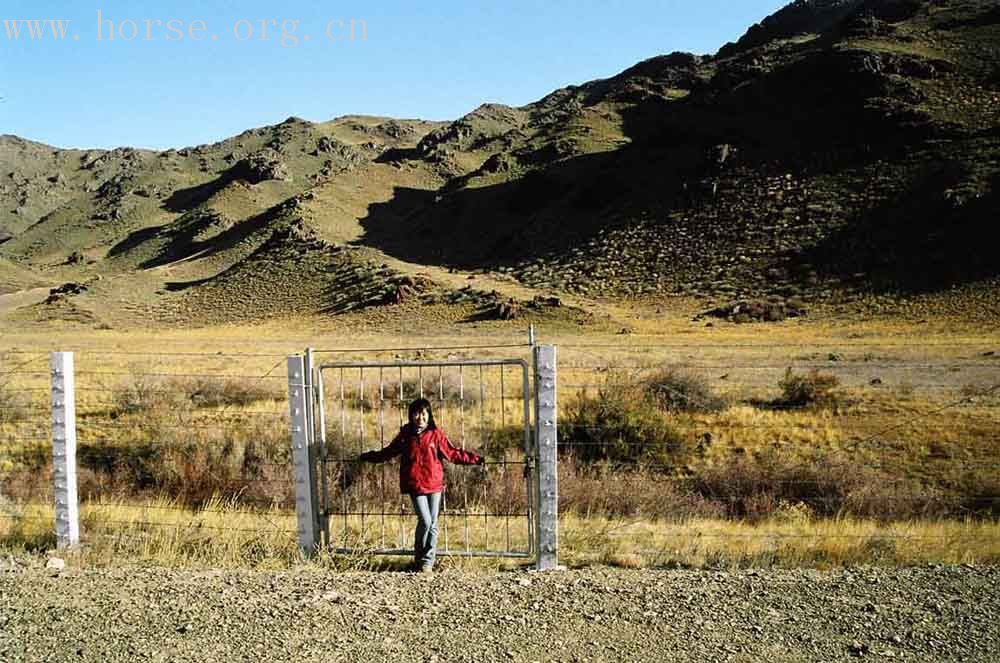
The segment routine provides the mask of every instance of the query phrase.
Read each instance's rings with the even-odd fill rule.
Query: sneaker
[[[433,567],[434,566],[425,564],[421,566],[419,572],[422,574],[431,574],[433,571]]]

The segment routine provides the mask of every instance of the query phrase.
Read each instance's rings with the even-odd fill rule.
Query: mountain
[[[606,297],[661,304],[675,295],[719,303],[745,297],[839,306],[884,293],[901,299],[973,289],[995,311],[1000,262],[995,253],[1000,165],[1000,8],[988,0],[796,0],[712,55],[677,53],[649,58],[608,79],[563,88],[521,108],[486,103],[453,123],[350,116],[316,124],[295,118],[211,144],[175,150],[61,150],[11,136],[0,136],[0,273],[9,290],[72,281],[85,288],[9,312],[17,320],[49,319],[70,304],[109,324],[206,324],[307,312],[387,311],[413,302],[456,312],[451,319],[555,315],[586,322],[589,304]]]

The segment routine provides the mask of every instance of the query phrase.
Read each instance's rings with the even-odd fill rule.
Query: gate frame
[[[314,369],[314,392],[317,398],[321,397],[324,388],[321,373],[325,369],[359,369],[464,367],[487,366],[517,366],[521,368],[522,397],[524,414],[523,418],[525,465],[530,469],[525,478],[527,482],[526,491],[528,499],[528,549],[524,552],[489,552],[438,551],[440,556],[495,557],[530,558],[536,555],[537,534],[533,526],[535,493],[532,489],[535,477],[534,448],[531,421],[531,408],[529,366],[525,359],[470,359],[466,360],[414,361],[330,362],[321,364]],[[342,548],[332,549],[329,528],[330,517],[325,511],[328,495],[326,472],[324,468],[320,487],[323,494],[323,508],[316,512],[320,531],[323,535],[325,546],[337,553],[347,553],[362,552],[352,549]],[[320,429],[311,429],[323,453],[316,458],[317,462],[324,458],[326,453],[326,435],[325,426]],[[410,549],[389,549],[376,551],[367,551],[371,554],[396,555],[412,554]],[[322,407],[315,407],[320,412],[318,424],[325,418]]]
[[[518,365],[522,367],[522,385],[524,404],[524,434],[529,526],[527,554],[506,553],[499,556],[522,557],[534,557],[537,571],[559,569],[558,558],[558,448],[556,360],[556,345],[535,345],[533,329],[529,331],[533,385],[529,382],[527,361],[519,359],[369,362],[330,362],[315,366],[311,347],[302,355],[288,356],[290,424],[295,481],[299,547],[304,556],[310,557],[322,547],[330,548],[329,518],[325,512],[329,491],[325,470],[317,483],[316,470],[319,461],[326,456],[325,412],[322,406],[323,390],[322,370],[328,368],[385,368]],[[534,401],[534,426],[532,420],[530,402]],[[401,551],[385,551],[381,554],[401,554]],[[457,551],[441,555],[463,556]],[[534,399],[530,398],[530,387],[534,385]],[[498,556],[480,553],[473,556]]]

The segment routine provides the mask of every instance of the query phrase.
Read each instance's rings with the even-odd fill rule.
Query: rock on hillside
[[[722,58],[778,40],[787,39],[807,34],[815,34],[828,31],[856,10],[863,0],[795,0],[795,1],[750,27],[744,35],[735,43],[728,43],[719,50],[717,56]],[[879,0],[889,4],[895,4],[897,0]]]

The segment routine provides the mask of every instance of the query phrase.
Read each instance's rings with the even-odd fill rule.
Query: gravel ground
[[[902,569],[859,569],[835,572],[767,570],[727,572],[588,569],[539,574],[526,572],[482,573],[446,571],[430,576],[395,573],[326,573],[310,567],[288,572],[127,569],[46,570],[39,565],[0,560],[0,661],[228,661],[232,660],[445,661],[782,661],[868,659],[996,661],[1000,645],[1000,568],[963,566]]]

